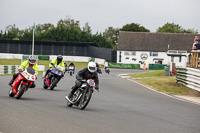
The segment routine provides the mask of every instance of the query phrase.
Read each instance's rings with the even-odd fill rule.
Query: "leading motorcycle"
[[[82,110],[85,109],[88,104],[89,103],[92,96],[93,91],[95,86],[95,84],[94,80],[90,79],[86,80],[81,80],[82,84],[81,87],[78,88],[71,97],[65,97],[67,101],[67,105],[68,107],[72,107],[73,105],[78,107]]]
[[[25,92],[29,89],[27,88],[30,88],[32,84],[36,79],[35,71],[32,67],[28,67],[24,70],[26,71],[21,72],[14,81],[9,91],[9,96],[12,97],[16,96],[16,99],[20,99],[21,97],[24,93]]]
[[[57,85],[57,84],[62,77],[64,77],[63,67],[58,65],[55,66],[52,62],[51,65],[53,65],[54,68],[52,69],[50,73],[47,74],[44,80],[44,83],[43,88],[46,89],[49,87],[50,90],[53,90]]]

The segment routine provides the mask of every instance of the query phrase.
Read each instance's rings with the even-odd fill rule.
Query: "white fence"
[[[0,74],[13,74],[18,72],[18,65],[0,65]]]
[[[190,68],[186,67],[188,68],[183,68],[179,67],[181,68],[177,68],[177,74],[176,78],[177,82],[178,83],[182,84],[190,88],[200,92],[200,70],[198,69]]]
[[[0,65],[0,74],[13,74],[18,72],[18,67],[20,66],[16,65]],[[45,65],[38,65],[38,71],[45,71]]]

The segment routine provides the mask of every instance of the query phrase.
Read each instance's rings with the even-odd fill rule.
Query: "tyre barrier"
[[[16,65],[0,65],[0,74],[13,74],[18,72],[18,67],[20,66]]]
[[[176,69],[178,70],[176,70],[177,74],[176,79],[177,83],[183,84],[184,85],[199,92],[200,92],[200,70],[198,69],[186,67],[186,68],[177,67]]]

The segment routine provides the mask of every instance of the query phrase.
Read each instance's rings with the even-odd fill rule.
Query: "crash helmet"
[[[37,57],[38,56],[30,55],[28,59],[29,64],[33,64],[32,65],[36,63]]]
[[[57,57],[57,61],[58,63],[62,62],[63,58],[62,55],[58,55]]]
[[[93,62],[89,62],[88,65],[88,70],[93,73],[94,72],[96,71],[96,64]]]

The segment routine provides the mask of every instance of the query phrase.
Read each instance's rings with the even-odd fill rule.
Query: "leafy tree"
[[[93,42],[97,43],[99,47],[110,48],[112,48],[112,45],[111,41],[107,41],[107,39],[100,33],[101,34],[96,33],[96,34],[92,36],[92,38],[91,42]]]
[[[117,27],[116,29],[112,27],[108,27],[108,29],[106,29],[103,33],[103,35],[107,40],[108,41],[112,43],[112,48],[116,50],[117,48],[116,44],[118,40],[119,36],[119,30]]]
[[[123,26],[120,30],[122,31],[126,31],[139,32],[149,32],[151,31],[142,26],[139,25],[141,24],[132,23],[131,24],[127,24]]]
[[[157,30],[157,32],[161,32],[174,33],[194,33],[194,34],[198,33],[197,30],[191,29],[187,29],[187,30],[183,28],[181,28],[183,27],[177,24],[171,23],[167,23],[161,27],[160,26]]]
[[[11,25],[8,25],[6,28],[5,32],[6,34],[4,36],[5,39],[10,39],[11,40],[15,38],[15,39],[19,38],[19,30],[16,26],[15,24]]]
[[[90,42],[90,41],[92,37],[92,32],[91,28],[88,23],[85,23],[84,27],[82,29],[81,36],[81,40],[79,41],[84,42]]]
[[[40,24],[36,25],[35,40],[46,41],[49,39],[46,39],[46,36],[49,31],[54,28],[55,28],[53,24],[48,23],[46,24]]]

